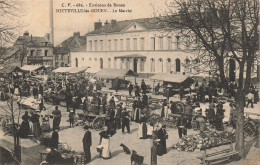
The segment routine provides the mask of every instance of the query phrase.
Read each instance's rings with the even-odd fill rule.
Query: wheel
[[[180,113],[184,112],[185,108],[184,103],[180,102],[176,102],[176,105],[178,112],[182,112]]]
[[[244,126],[244,131],[246,136],[250,136],[251,137],[255,135],[256,133],[256,126],[254,122],[250,121],[245,121]]]
[[[93,120],[93,124],[91,125],[93,125],[93,129],[98,130],[102,129],[104,127],[105,123],[105,118],[101,117],[97,117]]]

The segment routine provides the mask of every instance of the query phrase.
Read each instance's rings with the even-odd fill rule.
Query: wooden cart
[[[249,117],[252,116],[256,116],[260,118],[260,114],[258,113],[249,112],[245,112],[244,130],[245,135],[248,136],[252,137],[256,135],[257,133],[257,128],[258,128],[260,123],[256,120],[258,119],[253,119]]]

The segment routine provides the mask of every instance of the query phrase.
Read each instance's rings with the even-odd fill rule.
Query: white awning
[[[28,72],[44,69],[42,70],[46,70],[46,68],[44,66],[40,65],[24,65],[21,69],[25,71],[30,71]]]

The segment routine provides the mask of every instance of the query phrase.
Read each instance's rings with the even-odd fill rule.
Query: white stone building
[[[146,19],[138,19],[121,21],[111,20],[111,23],[106,22],[103,27],[101,22],[96,22],[94,31],[90,32],[86,34],[87,41],[86,52],[75,52],[71,53],[71,66],[75,67],[88,66],[97,71],[104,68],[131,69],[140,74],[169,73],[178,73],[189,72],[182,65],[190,61],[186,59],[195,59],[191,53],[185,53],[184,49],[189,49],[189,47],[182,44],[182,38],[175,33],[165,33],[161,31],[153,18]]]

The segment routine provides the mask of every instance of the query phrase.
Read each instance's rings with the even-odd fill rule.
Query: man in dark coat
[[[145,94],[146,94],[147,87],[143,79],[141,85],[142,93]]]
[[[148,95],[147,97],[146,93],[144,93],[143,96],[142,100],[143,104],[144,107],[148,107]]]
[[[38,97],[38,90],[35,86],[33,89],[33,95],[36,100]]]
[[[58,129],[55,129],[52,134],[50,142],[51,142],[51,147],[52,147],[56,149],[58,149],[59,139]]]
[[[107,113],[106,112],[107,98],[107,93],[103,95],[102,100],[102,104],[103,114]]]
[[[131,82],[130,81],[129,88],[129,95],[132,96],[132,94],[133,86]]]
[[[40,93],[42,97],[43,95],[43,87],[40,83],[39,86],[39,95]]]
[[[124,133],[125,127],[127,128],[127,132],[130,133],[130,118],[129,114],[126,110],[126,108],[124,108],[122,112],[122,116],[121,114],[122,120],[122,133]]]
[[[163,127],[158,131],[158,138],[159,140],[157,148],[157,152],[158,156],[162,156],[162,155],[167,153],[166,142],[167,137],[168,139],[168,135],[166,131],[166,125],[161,126]]]
[[[183,134],[184,135],[186,136],[187,134],[187,118],[184,116],[180,117],[177,119],[177,124],[179,137],[181,140]]]
[[[135,83],[135,88],[134,86],[135,90],[135,97],[139,97],[140,95],[140,89],[137,83]]]
[[[84,126],[84,128],[86,131],[83,138],[82,143],[83,141],[83,147],[85,155],[85,163],[89,163],[91,160],[91,155],[90,148],[92,144],[92,140],[91,133],[88,129],[88,126]]]

